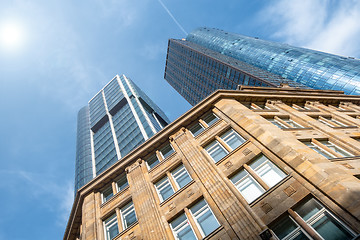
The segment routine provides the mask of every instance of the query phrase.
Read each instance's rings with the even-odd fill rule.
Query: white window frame
[[[182,164],[176,168],[172,171],[171,172],[171,176],[173,179],[175,183],[177,188],[180,189],[181,189],[181,188],[178,183],[177,179],[184,175],[185,174],[187,174],[189,176],[190,180],[191,183],[192,179],[190,175],[187,170],[183,164]],[[175,174],[174,171],[176,170],[177,170]]]
[[[110,187],[106,188],[105,190],[101,192],[101,195],[102,203],[105,203],[106,202],[114,196],[113,190],[111,185]],[[109,190],[110,190],[112,195],[110,198],[106,200],[104,194],[104,192],[108,191]]]
[[[116,181],[116,186],[117,192],[119,192],[123,190],[129,186],[127,178],[127,176],[125,173],[122,177],[121,175],[121,178]],[[123,189],[120,189],[120,187],[118,183],[120,181],[125,179],[127,184]]]
[[[249,172],[244,169],[243,169],[233,176],[233,177],[240,173],[244,171],[246,173],[245,176],[240,179],[236,182],[234,182],[230,179],[232,183],[233,183],[236,188],[248,203],[250,203],[254,201],[265,193],[267,190],[262,187],[259,183],[253,176],[249,174]],[[263,192],[255,198],[253,199],[248,198],[245,194],[244,195],[240,189],[240,188],[244,183],[249,178],[254,182],[257,187],[260,187],[260,190],[264,191]]]
[[[105,220],[103,222],[104,231],[104,235],[106,240],[111,240],[108,229],[109,229],[114,225],[116,224],[117,228],[119,227],[118,224],[116,213],[114,214]],[[118,235],[120,231],[118,229]],[[108,220],[110,221],[106,223],[107,220]],[[110,219],[112,220],[109,220]]]
[[[213,125],[220,119],[217,115],[212,112],[211,112],[208,114],[204,115],[201,119],[205,122],[207,126],[204,128],[207,128]],[[216,120],[210,125],[204,120],[204,119],[209,116],[212,115],[214,116]]]
[[[232,151],[245,143],[246,141],[242,136],[233,129],[232,128],[230,129],[221,135],[220,137],[231,150],[232,148]],[[228,143],[228,141],[237,136],[241,141],[242,139],[242,143],[240,145],[233,149]],[[224,136],[226,133],[227,135],[224,138]]]
[[[166,200],[176,192],[171,183],[168,177],[166,176],[165,176],[154,184],[155,187],[157,192],[160,199],[160,202],[162,202]],[[161,192],[162,189],[168,186],[168,185],[170,186],[173,192],[168,198],[164,199],[160,192]]]
[[[160,161],[157,156],[155,152],[152,156],[151,154],[149,158],[145,160],[146,165],[148,169],[149,170],[150,170],[160,163]],[[156,164],[152,167],[151,168],[148,162],[148,160],[152,158],[153,157],[155,157],[156,161],[157,159],[157,164]]]
[[[192,207],[189,208],[189,211],[198,229],[202,236],[202,237],[206,237],[206,236],[201,227],[198,221],[198,218],[205,214],[206,214],[209,210],[215,219],[219,227],[221,226],[215,215],[208,204],[205,199],[201,199],[201,200],[195,203],[194,205],[198,204],[199,202],[203,201],[205,202],[205,206],[201,207],[195,214],[192,210],[191,211]]]
[[[159,151],[160,154],[163,159],[165,159],[174,153],[175,151],[171,144],[169,142],[169,144],[162,147]],[[164,157],[163,153],[164,152],[160,151],[166,147],[169,146],[172,150],[172,152],[166,157]]]
[[[185,213],[183,213],[176,218],[170,223],[170,227],[171,229],[175,239],[179,239],[177,237],[177,233],[181,231],[187,227],[188,226],[190,226],[191,231],[192,231],[194,236],[196,237],[195,231],[194,230],[189,221],[188,218]],[[185,216],[185,220],[180,223],[175,227],[173,227],[172,222],[178,218],[182,216],[183,215]]]
[[[137,222],[137,218],[133,202],[132,201],[128,203],[120,209],[121,220],[123,229],[123,231],[136,222]],[[126,219],[124,218],[132,212],[134,212],[136,220],[135,222],[130,224],[131,225],[127,225]]]
[[[216,151],[216,146],[218,146],[223,149],[226,153],[225,156],[229,154],[229,151],[223,146],[222,145],[219,141],[215,140],[213,141],[206,146],[205,149],[208,154],[215,163],[219,162],[222,159],[219,159],[218,161],[214,161],[216,160],[211,156],[212,151],[213,153],[215,149]],[[210,147],[208,146],[213,145]],[[214,143],[216,144],[213,144]]]
[[[200,122],[196,122],[198,123],[191,125],[189,128],[189,132],[193,135],[191,136],[196,137],[202,133],[206,128],[207,127],[204,127]],[[195,125],[199,125],[202,129],[203,130],[196,135],[194,135],[194,134],[190,129],[194,127]]]

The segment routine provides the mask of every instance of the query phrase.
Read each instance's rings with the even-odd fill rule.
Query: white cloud
[[[360,2],[353,0],[295,0],[291,1],[283,0],[271,1],[271,4],[264,9],[259,16],[262,20],[262,24],[267,26],[271,25],[274,32],[272,37],[280,41],[289,43],[296,46],[300,46],[341,55],[360,57],[360,48],[358,41],[360,34]]]

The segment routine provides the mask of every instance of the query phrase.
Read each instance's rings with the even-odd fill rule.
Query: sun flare
[[[23,34],[23,30],[21,26],[15,23],[6,23],[1,25],[0,26],[0,41],[1,47],[5,49],[6,50],[14,50],[20,48],[23,43],[23,38],[24,38]]]

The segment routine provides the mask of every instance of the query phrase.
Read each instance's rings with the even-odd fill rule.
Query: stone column
[[[96,213],[95,194],[91,193],[85,197],[83,202],[82,209],[82,214],[83,212],[82,219],[82,229],[81,240],[93,240],[97,239],[96,222]]]
[[[146,181],[146,177],[147,169],[144,162],[141,160],[139,160],[133,164],[126,169],[132,198],[142,235],[142,239],[167,239],[166,231],[161,221],[161,217],[159,213],[160,209],[157,205],[152,192],[149,185],[150,183]]]

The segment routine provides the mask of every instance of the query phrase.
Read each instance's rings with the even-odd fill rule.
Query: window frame
[[[120,232],[119,228],[118,221],[116,213],[114,213],[114,214],[107,218],[108,219],[103,220],[104,234],[106,240],[111,240],[115,238]],[[110,238],[109,231],[108,231],[115,223],[119,232],[112,238]],[[108,221],[107,223],[105,222]]]
[[[212,111],[208,113],[203,115],[195,124],[193,124],[189,127],[188,128],[189,132],[191,133],[193,137],[196,137],[206,130],[208,128],[209,128],[218,122],[221,118],[217,116],[214,112],[212,112]],[[198,125],[202,130],[196,134],[195,135],[193,131],[190,130],[193,128]],[[204,120],[205,119],[211,115],[215,117],[213,120],[212,119],[209,123]],[[208,124],[211,123],[210,125]],[[215,122],[214,120],[215,119]]]
[[[102,204],[103,204],[111,199],[114,195],[113,188],[112,190],[112,185],[111,185],[102,191],[101,192],[101,196]],[[108,195],[106,195],[111,197],[108,198],[104,196],[105,191],[106,193],[107,191],[112,192]]]
[[[121,220],[123,231],[130,227],[131,226],[138,221],[133,202],[131,201],[121,207],[119,213],[120,211]],[[135,216],[135,221],[129,224],[127,224],[126,220],[126,216],[127,216],[132,212],[133,212]],[[124,212],[127,212],[127,214],[122,213]]]
[[[128,187],[129,185],[127,177],[128,176],[124,173],[115,183],[116,184],[116,188],[117,192],[120,192]],[[126,183],[124,187],[120,187],[119,184],[120,181],[124,180],[125,178],[126,182]],[[123,183],[122,186],[124,185]]]
[[[355,155],[347,150],[340,146],[339,146],[328,139],[314,139],[314,138],[307,141],[302,141],[303,145],[304,144],[316,152],[322,155],[328,159],[339,158],[352,157],[356,156]],[[332,147],[341,151],[337,151],[330,148],[331,147]],[[327,141],[326,145],[322,142]],[[312,145],[314,147],[312,147],[308,145]],[[314,149],[318,149],[320,151],[318,151]],[[344,153],[348,155],[346,155],[342,154]],[[323,152],[324,154],[320,153]]]
[[[242,197],[250,204],[257,200],[260,197],[267,193],[271,189],[275,187],[285,179],[288,175],[284,170],[279,167],[264,154],[260,154],[254,158],[247,163],[242,166],[236,173],[229,177],[229,179],[237,190],[238,190]],[[254,184],[260,192],[263,190],[263,192],[251,200],[248,195],[247,197],[240,189],[240,184],[244,183],[247,179],[251,179],[254,183]],[[266,165],[266,164],[270,165],[270,170],[276,173],[280,172],[282,174],[278,174],[280,180],[275,183],[271,185],[270,183],[266,182],[266,178],[264,178],[264,175],[260,175],[257,171],[262,167]],[[264,161],[254,168],[250,166],[257,161],[261,160],[264,157]],[[242,173],[246,174],[235,182],[235,178]]]

